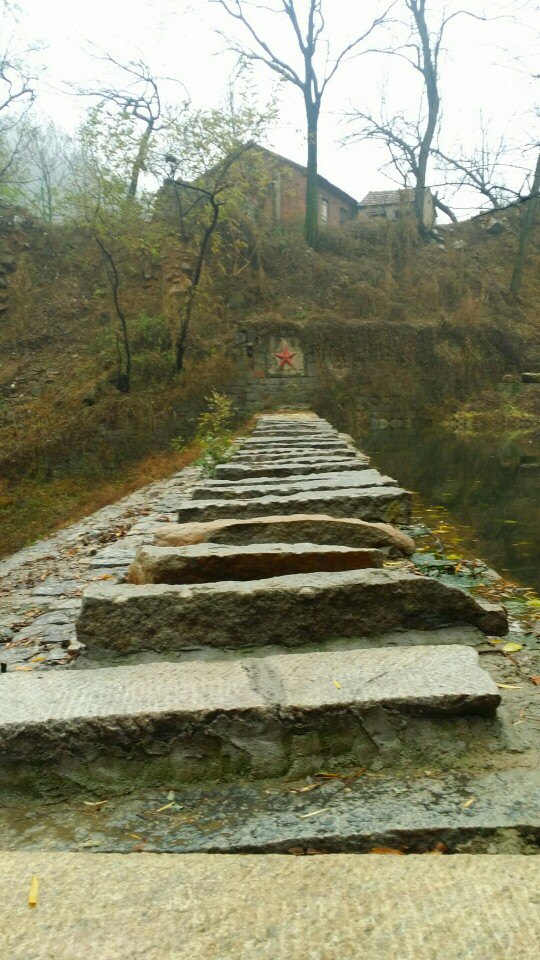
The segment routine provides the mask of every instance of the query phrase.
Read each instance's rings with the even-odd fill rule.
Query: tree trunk
[[[522,215],[518,250],[510,284],[510,294],[517,299],[521,290],[524,268],[531,236],[534,228],[540,189],[540,153],[536,165],[530,197],[526,203],[526,208],[522,211]]]
[[[306,101],[307,130],[308,134],[307,163],[306,192],[305,233],[305,239],[310,247],[316,248],[318,240],[319,209],[317,160],[318,110],[314,105]]]
[[[128,197],[135,197],[137,193],[139,179],[141,172],[145,169],[149,146],[154,124],[154,120],[149,120],[146,129],[142,135],[139,144],[138,150],[132,168],[130,183],[128,187]]]

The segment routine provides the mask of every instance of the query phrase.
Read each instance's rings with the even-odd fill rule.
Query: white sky
[[[120,58],[141,54],[157,74],[170,76],[182,81],[196,105],[214,106],[219,103],[236,60],[224,51],[225,43],[215,31],[220,28],[233,35],[235,25],[218,6],[202,0],[19,0],[23,18],[17,29],[29,39],[44,44],[40,58],[47,68],[40,89],[39,109],[69,130],[75,129],[85,105],[80,99],[61,92],[70,81],[86,84],[100,80],[95,72],[103,69],[88,53],[90,43]],[[524,67],[539,74],[537,0],[488,0],[489,17],[502,14],[503,18],[484,22],[458,17],[448,29],[441,83],[443,106],[443,139],[450,150],[458,141],[470,145],[478,138],[480,113],[488,123],[494,142],[503,134],[520,145],[534,138],[534,89]],[[419,78],[412,69],[395,58],[374,54],[351,61],[332,81],[324,101],[320,125],[319,172],[359,199],[369,190],[391,186],[379,169],[387,158],[383,146],[362,143],[339,146],[345,132],[342,113],[362,104],[376,110],[381,88],[385,87],[389,102],[406,112],[417,103]],[[300,91],[289,85],[280,86],[280,118],[271,135],[270,144],[277,151],[300,162],[305,162],[302,103]],[[337,48],[355,36],[385,5],[383,0],[325,0],[328,30]],[[270,44],[288,54],[283,18],[265,14]],[[254,73],[254,95],[264,100],[275,86],[275,78],[262,64]],[[455,206],[465,209],[475,202],[475,198],[462,192]],[[483,6],[478,0],[466,0],[466,8],[481,13]],[[430,0],[434,18],[440,13],[443,0]],[[7,23],[0,28],[4,38],[11,32]],[[446,6],[451,10],[454,0],[448,0]]]

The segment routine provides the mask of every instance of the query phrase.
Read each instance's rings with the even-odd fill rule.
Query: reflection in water
[[[463,534],[464,546],[501,573],[506,573],[523,584],[540,590],[540,451],[526,441],[501,443],[476,437],[465,441],[442,429],[416,427],[409,430],[388,429],[358,436],[359,446],[372,456],[375,466],[394,477],[403,485],[419,493],[426,502],[446,507],[453,522],[471,527],[470,535]]]

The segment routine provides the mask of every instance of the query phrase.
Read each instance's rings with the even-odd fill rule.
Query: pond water
[[[372,457],[375,466],[418,494],[421,504],[439,505],[447,510],[449,521],[459,527],[460,546],[469,554],[483,559],[498,572],[540,591],[540,450],[527,440],[499,442],[486,438],[462,439],[445,430],[417,426],[410,429],[388,429],[364,434],[356,438],[360,447]]]

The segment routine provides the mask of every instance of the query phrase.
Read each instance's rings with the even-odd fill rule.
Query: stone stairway
[[[106,960],[254,958],[329,960],[336,957],[484,960],[488,956],[532,960],[536,955],[537,877],[530,856],[364,857],[339,855],[372,852],[458,852],[480,843],[498,853],[532,852],[540,832],[540,792],[523,720],[508,722],[501,690],[478,657],[486,638],[506,634],[506,611],[416,571],[412,538],[393,524],[410,518],[411,497],[325,422],[311,414],[260,416],[252,436],[236,443],[232,458],[218,467],[214,478],[192,484],[188,499],[170,482],[151,544],[142,521],[130,543],[105,549],[98,570],[132,561],[125,582],[98,581],[85,588],[76,631],[87,652],[72,669],[2,674],[0,692],[0,799],[20,822],[32,816],[27,798],[33,798],[40,812],[25,835],[28,850],[0,853],[0,891],[8,919],[0,944],[9,960],[78,960],[90,953]],[[80,850],[81,814],[69,825],[82,800],[96,853],[65,853],[66,844]],[[40,881],[38,907],[29,916],[25,888],[34,873]],[[11,834],[9,816],[1,822],[4,848]],[[178,522],[170,522],[171,503],[177,503]],[[137,849],[145,856],[117,856]]]
[[[156,544],[139,547],[125,584],[98,582],[85,590],[76,632],[99,668],[43,675],[4,677],[0,709],[3,783],[41,782],[47,772],[71,787],[84,765],[95,788],[103,789],[120,765],[132,763],[146,783],[175,777],[183,782],[311,775],[322,767],[390,766],[416,749],[419,729],[430,730],[431,750],[444,750],[457,717],[468,717],[460,735],[462,745],[494,736],[501,693],[481,665],[474,647],[481,633],[503,636],[508,627],[505,611],[408,568],[386,568],[388,556],[409,556],[415,545],[399,529],[381,521],[391,516],[409,517],[411,496],[373,468],[348,440],[316,416],[260,416],[252,436],[236,443],[233,457],[217,471],[244,469],[239,480],[210,479],[196,485],[189,499],[178,502],[178,523],[159,529]],[[294,472],[300,450],[309,449],[309,474],[260,479],[258,471],[286,448],[285,461]],[[327,469],[344,459],[360,468],[346,473]],[[310,513],[297,512],[298,497],[309,500]],[[147,663],[149,657],[170,658],[170,662]],[[204,522],[192,517],[202,505]],[[22,768],[32,761],[30,781]],[[360,495],[364,519],[357,517]],[[381,497],[390,496],[381,512]]]

